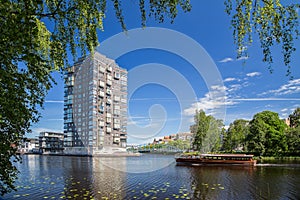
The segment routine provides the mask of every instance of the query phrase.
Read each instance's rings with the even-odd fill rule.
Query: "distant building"
[[[170,136],[164,136],[163,138],[163,142],[166,143],[171,142],[169,141],[173,141],[172,140]]]
[[[168,135],[170,136],[165,136],[157,138],[154,138],[153,142],[151,143],[154,144],[166,144],[171,141],[181,140],[186,141],[192,142],[193,138],[193,133],[187,132],[182,132],[184,133],[179,133]]]
[[[185,140],[183,141],[188,141],[192,142],[193,138],[193,136],[194,134],[190,132],[185,132],[181,133],[177,133],[177,135],[176,133],[177,137],[176,139]]]
[[[39,146],[38,139],[36,138],[23,138],[18,149],[18,152],[22,154],[31,153],[38,153],[39,151]]]
[[[40,152],[44,154],[53,153],[63,153],[64,148],[63,145],[64,135],[63,133],[49,132],[41,132],[38,139],[39,143]]]
[[[177,134],[171,134],[170,137],[171,140],[176,140],[177,138]]]
[[[285,118],[287,119],[283,119],[286,125],[288,125],[290,128],[291,123],[290,122],[290,118]]]
[[[64,145],[66,154],[84,154],[93,155],[104,151],[125,149],[127,141],[127,132],[126,128],[127,124],[127,71],[121,68],[112,60],[104,56],[97,52],[93,56],[89,56],[81,59],[72,66],[65,75],[64,110]]]

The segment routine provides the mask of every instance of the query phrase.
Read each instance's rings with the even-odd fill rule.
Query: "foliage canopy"
[[[246,138],[249,133],[249,125],[248,127],[249,121],[242,119],[237,119],[232,123],[230,124],[228,129],[223,138],[223,148],[225,151],[229,151],[232,152],[233,150],[240,149],[245,150],[245,146]]]
[[[269,71],[273,72],[272,65],[273,64],[272,47],[276,44],[280,44],[282,51],[284,64],[287,66],[287,75],[291,75],[291,59],[292,53],[296,50],[294,42],[299,38],[299,19],[298,10],[300,7],[300,3],[294,3],[284,4],[284,1],[276,0],[225,0],[226,11],[231,17],[231,24],[233,31],[234,41],[236,45],[238,58],[243,56],[248,57],[247,48],[253,43],[253,33],[257,34],[258,36],[263,53],[263,61],[269,64]]]
[[[262,111],[264,112],[257,113],[250,122],[249,125],[250,132],[247,138],[248,142],[249,140],[248,147],[248,151],[259,152],[263,155],[279,155],[284,152],[288,150],[286,139],[286,134],[288,127],[284,122],[284,121],[279,118],[278,113],[273,112],[269,111]]]
[[[299,112],[300,108],[296,108],[293,113],[289,115],[290,125],[286,124],[285,120],[280,119],[278,113],[270,111],[263,111],[255,114],[252,120],[250,121],[242,119],[238,119],[231,123],[227,131],[225,131],[220,120],[217,120],[210,116],[206,116],[205,111],[197,111],[195,117],[195,124],[190,127],[192,133],[194,133],[194,142],[193,140],[194,149],[203,152],[213,151],[214,152],[222,151],[229,152],[239,152],[252,153],[256,155],[269,156],[300,156],[300,139]],[[211,144],[215,144],[212,147]]]
[[[293,113],[289,115],[290,122],[290,126],[294,128],[299,127],[300,127],[300,107],[299,107],[295,109]]]
[[[224,124],[223,124],[222,120],[215,119],[213,116],[209,115],[207,116],[203,110],[199,110],[201,111],[197,111],[194,117],[195,124],[190,127],[191,133],[195,134],[194,135],[193,148],[198,151],[207,153],[205,152],[217,151],[220,149],[221,145],[221,136],[223,132],[223,128]]]

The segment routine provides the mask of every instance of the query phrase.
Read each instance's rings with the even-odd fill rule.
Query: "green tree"
[[[300,126],[298,126],[296,127],[290,128],[287,132],[286,136],[287,138],[287,142],[288,150],[289,154],[297,156],[300,156]]]
[[[300,4],[292,2],[288,3],[286,1],[274,0],[225,0],[226,11],[231,17],[231,25],[233,29],[234,42],[235,42],[237,50],[237,57],[248,56],[247,48],[253,43],[253,34],[257,34],[263,54],[263,61],[267,63],[270,71],[272,72],[272,62],[273,64],[272,48],[275,44],[280,45],[282,50],[284,64],[287,66],[287,75],[291,74],[290,65],[292,53],[296,50],[295,45],[295,40],[297,40],[299,35],[299,16],[297,11],[300,7]]]
[[[181,150],[188,150],[190,147],[190,142],[186,140],[183,140],[179,139],[177,140],[176,140],[168,142],[168,146],[169,145]]]
[[[295,155],[299,156],[300,154],[300,109],[299,107],[295,109],[293,113],[289,115],[290,123],[290,128],[287,133],[286,135],[287,139],[288,149],[289,153]]]
[[[103,21],[105,14],[107,4],[107,0],[94,0],[90,1],[74,0],[2,0],[0,6],[0,95],[0,194],[2,195],[10,191],[15,188],[13,184],[17,176],[17,170],[12,163],[20,159],[16,154],[16,146],[18,146],[20,140],[26,132],[30,132],[30,125],[38,121],[40,116],[38,108],[43,106],[44,99],[47,92],[53,85],[52,71],[64,71],[64,66],[68,65],[67,53],[70,51],[75,61],[77,58],[77,52],[80,51],[82,56],[89,52],[93,53],[94,49],[98,44],[97,30],[103,30]],[[163,22],[166,17],[173,21],[178,12],[177,8],[181,8],[185,11],[189,11],[191,8],[189,0],[179,0],[173,1],[169,0],[151,1],[139,0],[139,9],[141,13],[141,22],[144,27],[147,16],[154,16],[159,22]],[[115,13],[122,27],[124,31],[126,28],[122,11],[121,0],[112,0]],[[44,23],[51,24],[47,27]]]
[[[278,113],[273,112],[269,111],[262,111],[264,112],[257,113],[249,123],[250,127],[249,128],[250,132],[247,138],[248,144],[248,150],[258,153],[262,155],[268,155],[277,156],[283,154],[287,149],[287,144],[285,132],[287,131],[287,125],[279,118]]]
[[[190,127],[190,131],[194,134],[193,147],[195,149],[199,151],[200,151],[203,145],[204,138],[205,138],[209,128],[209,121],[208,117],[203,110],[199,110],[201,111],[196,111],[196,113],[194,117],[194,120],[195,124]]]
[[[295,127],[293,128],[298,127],[300,127],[300,107],[299,107],[295,109],[293,113],[289,115],[290,123],[290,127]]]
[[[203,152],[215,152],[220,150],[222,145],[221,144],[221,136],[223,133],[224,129],[224,125],[222,121],[223,120],[216,119],[212,116],[208,116],[209,122],[209,128],[207,132],[206,137],[204,138],[201,150]]]
[[[242,119],[238,119],[231,123],[224,137],[223,148],[226,151],[232,151],[241,148],[244,150],[245,150],[245,139],[249,132],[249,121]]]
[[[224,127],[222,120],[215,119],[213,116],[207,116],[203,110],[201,110],[196,112],[195,117],[194,115],[195,124],[190,127],[191,132],[194,134],[193,147],[195,150],[203,152],[216,151],[220,150],[221,144],[221,136],[223,129],[223,125]]]

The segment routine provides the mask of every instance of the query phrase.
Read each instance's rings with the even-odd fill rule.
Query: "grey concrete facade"
[[[104,56],[97,52],[92,56],[88,56],[77,61],[72,67],[68,68],[68,72],[64,76],[65,81],[64,104],[64,146],[66,154],[83,154],[92,155],[103,152],[106,149],[115,149],[119,150],[126,147],[127,137],[127,71],[121,68],[112,60]]]

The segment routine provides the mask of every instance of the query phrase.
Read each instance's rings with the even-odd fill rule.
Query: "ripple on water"
[[[32,200],[37,199],[90,199],[300,199],[299,189],[300,181],[300,167],[295,167],[275,166],[271,167],[267,166],[247,167],[210,167],[200,166],[196,167],[176,166],[174,162],[163,168],[145,173],[130,173],[123,170],[119,170],[104,164],[97,159],[93,158],[73,157],[49,157],[51,156],[31,157],[28,156],[22,163],[16,165],[21,172],[20,177],[16,184],[19,191],[3,196],[3,199],[28,199]],[[147,160],[152,159],[150,154],[139,158]],[[155,156],[158,162],[163,160],[163,156]],[[174,156],[166,156],[166,159],[172,160]],[[150,167],[155,167],[155,162],[152,162]]]

